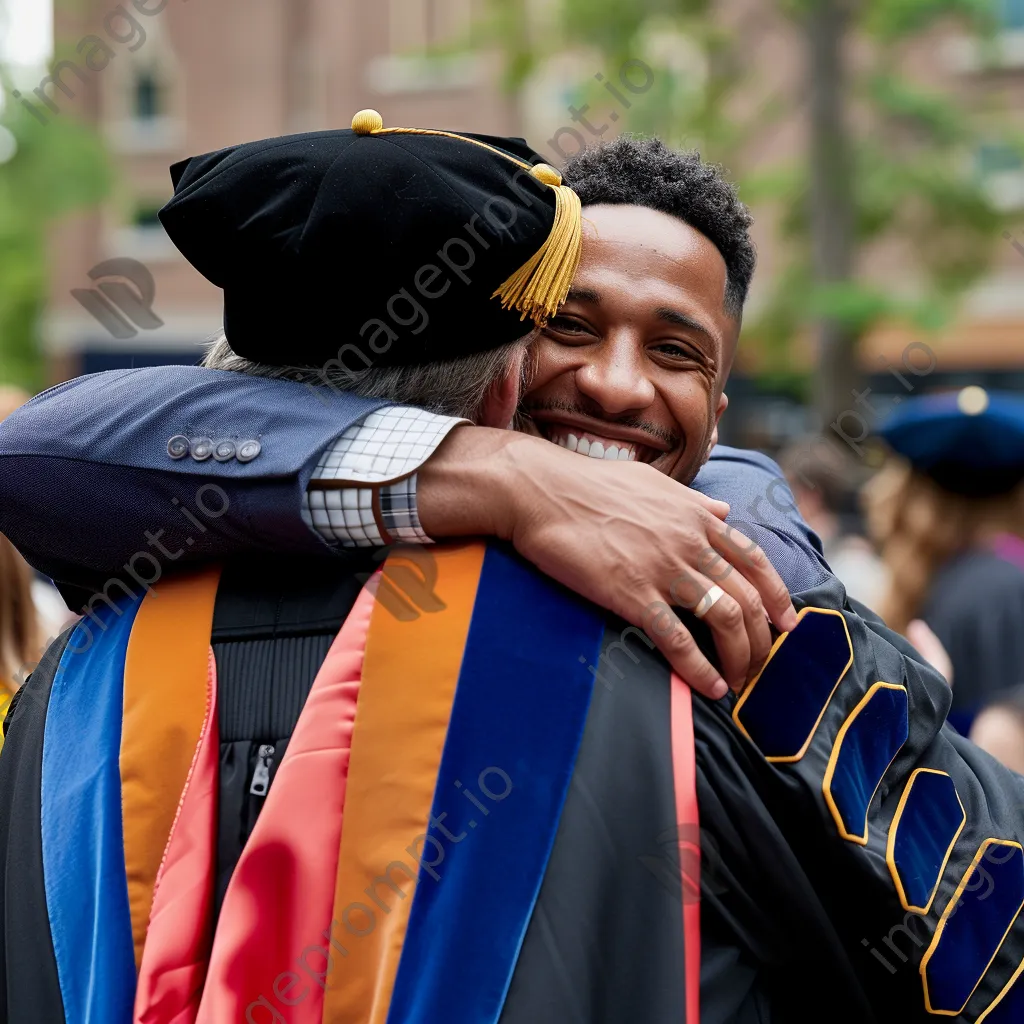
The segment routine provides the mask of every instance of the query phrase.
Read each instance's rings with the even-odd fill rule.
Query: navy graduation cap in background
[[[979,386],[968,386],[957,392],[940,393],[909,400],[898,408],[881,426],[879,434],[892,449],[946,490],[956,493],[981,497],[1005,493],[1024,480],[1024,397],[1009,393],[989,392]]]

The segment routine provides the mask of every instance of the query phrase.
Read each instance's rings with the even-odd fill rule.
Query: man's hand
[[[711,698],[721,698],[730,686],[738,689],[761,667],[771,648],[770,620],[781,632],[794,628],[796,616],[786,587],[759,547],[723,521],[729,506],[706,497],[641,464],[589,459],[539,439],[505,431],[457,427],[420,472],[418,490],[420,518],[426,532],[436,538],[482,533],[510,540],[521,554],[549,576],[644,630],[686,682]],[[719,675],[670,606],[681,606],[702,613],[709,602],[705,596],[716,584],[726,593],[703,614],[714,636],[722,668]]]
[[[908,625],[905,633],[906,637],[928,663],[942,675],[951,687],[953,683],[953,666],[949,655],[939,638],[922,619],[913,619]]]

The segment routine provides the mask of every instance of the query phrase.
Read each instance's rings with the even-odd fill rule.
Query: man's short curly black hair
[[[563,169],[563,181],[577,192],[584,206],[599,204],[628,204],[648,207],[681,219],[711,240],[723,257],[727,268],[725,308],[730,315],[740,317],[756,263],[756,251],[749,234],[752,218],[746,206],[739,200],[734,186],[724,178],[721,167],[704,163],[697,151],[675,152],[659,140],[623,136],[612,141],[587,148],[570,158]]]

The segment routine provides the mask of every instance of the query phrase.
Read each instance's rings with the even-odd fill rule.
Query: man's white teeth
[[[570,433],[566,435],[555,435],[550,438],[560,446],[589,457],[611,461],[636,461],[637,455],[633,447],[625,444],[621,445],[610,444],[606,447],[604,442],[582,438]]]

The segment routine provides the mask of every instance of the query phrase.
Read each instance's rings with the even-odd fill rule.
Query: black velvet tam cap
[[[270,365],[324,367],[339,359],[347,369],[448,360],[497,347],[521,337],[554,313],[566,295],[581,254],[580,200],[523,140],[405,128],[385,129],[375,111],[360,111],[351,130],[324,131],[252,142],[187,160],[170,168],[176,194],[159,214],[166,231],[193,266],[224,291],[224,327],[230,345],[240,355]]]
[[[947,491],[982,498],[1008,492],[1024,481],[1024,396],[1008,393],[988,392],[977,386],[969,386],[957,392],[938,393],[904,401],[882,425],[879,434],[891,448]]]

